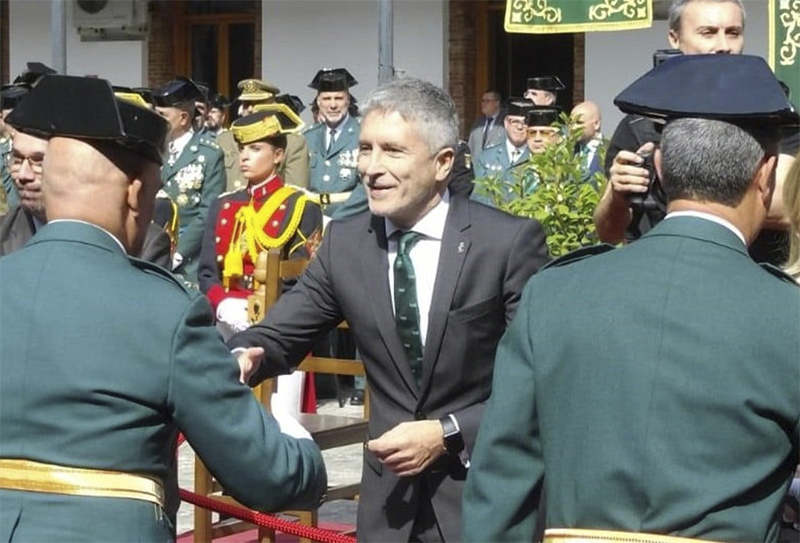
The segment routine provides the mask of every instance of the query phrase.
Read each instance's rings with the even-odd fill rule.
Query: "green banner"
[[[778,78],[789,87],[792,101],[796,107],[800,102],[800,63],[798,59],[800,51],[800,0],[769,0],[769,63]]]
[[[653,13],[652,0],[507,0],[505,15],[505,30],[510,33],[524,33],[541,34],[623,30],[649,28],[652,24]]]

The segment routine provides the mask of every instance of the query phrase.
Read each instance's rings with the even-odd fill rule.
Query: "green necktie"
[[[399,239],[397,255],[394,264],[394,293],[396,329],[408,357],[412,372],[419,386],[422,374],[423,348],[420,333],[420,326],[419,309],[417,301],[416,285],[414,268],[409,253],[412,248],[423,235],[412,231],[402,232]]]

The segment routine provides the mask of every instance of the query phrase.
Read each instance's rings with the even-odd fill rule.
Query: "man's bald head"
[[[148,225],[152,218],[155,195],[161,184],[158,164],[113,144],[62,137],[52,137],[49,143],[45,158],[43,182],[44,199],[48,220],[63,219],[81,220],[104,228],[120,240],[130,254],[138,254]]]
[[[586,143],[598,135],[601,129],[602,120],[600,110],[596,103],[589,101],[585,101],[576,105],[571,112],[571,116],[576,120],[576,127],[582,128],[581,142]]]

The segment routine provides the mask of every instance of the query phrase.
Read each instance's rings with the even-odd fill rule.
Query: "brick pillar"
[[[473,119],[478,90],[475,89],[476,69],[475,63],[476,39],[476,24],[475,3],[468,0],[450,0],[449,9],[449,87],[448,91],[455,102],[460,120],[460,132],[463,138],[468,134],[469,126]]]
[[[574,33],[573,38],[573,106],[585,100],[585,33]]]
[[[172,80],[176,74],[174,42],[173,38],[175,31],[174,25],[175,17],[172,0],[150,0],[149,5],[150,17],[149,21],[148,52],[148,87],[154,87]]]

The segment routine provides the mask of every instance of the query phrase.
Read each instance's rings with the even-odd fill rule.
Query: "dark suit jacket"
[[[314,339],[344,319],[348,320],[366,369],[370,389],[371,411],[368,436],[376,438],[403,421],[436,420],[450,413],[457,415],[467,450],[471,452],[490,387],[496,345],[516,309],[523,284],[548,260],[543,231],[539,223],[511,216],[469,200],[465,195],[451,196],[429,316],[421,387],[417,386],[395,327],[388,281],[387,243],[384,219],[365,214],[331,223],[315,259],[295,286],[282,297],[263,322],[230,339],[230,346],[260,345],[266,349],[265,362],[257,379],[294,368],[306,354]],[[420,476],[402,479],[382,467],[373,455],[366,452],[358,517],[358,537],[365,541],[407,541],[419,506],[421,482],[425,482],[439,523],[446,540],[456,540],[459,534],[462,484],[465,473],[457,459],[446,456]]]
[[[530,541],[542,480],[547,494],[547,527],[638,531],[721,541],[774,541],[788,482],[798,462],[800,439],[800,290],[792,280],[781,279],[754,264],[741,241],[725,227],[700,218],[676,217],[663,221],[634,244],[583,260],[572,254],[535,277],[527,286],[517,316],[498,348],[493,391],[480,431],[465,493],[464,538],[469,541]]]
[[[0,257],[9,254],[23,247],[36,231],[32,215],[24,208],[19,205],[10,209],[8,213],[0,218]]]
[[[472,125],[468,139],[468,145],[475,157],[485,149],[489,148],[504,142],[506,137],[506,132],[504,125],[505,110],[501,110],[492,124],[486,139],[486,145],[483,145],[483,133],[486,121],[486,116],[480,116]]]
[[[129,259],[112,237],[98,228],[77,222],[59,222],[45,225],[26,248],[0,259],[0,321],[0,458],[20,458],[61,465],[139,473],[175,484],[175,442],[179,430],[227,490],[252,507],[269,510],[315,506],[327,485],[319,449],[309,440],[296,440],[282,434],[274,420],[238,380],[239,367],[217,333],[208,301],[199,292],[191,291],[166,270],[137,259]],[[0,489],[0,541],[170,541],[174,536],[174,510],[167,515],[151,503],[130,499],[72,496]],[[168,495],[178,490],[166,484]]]

